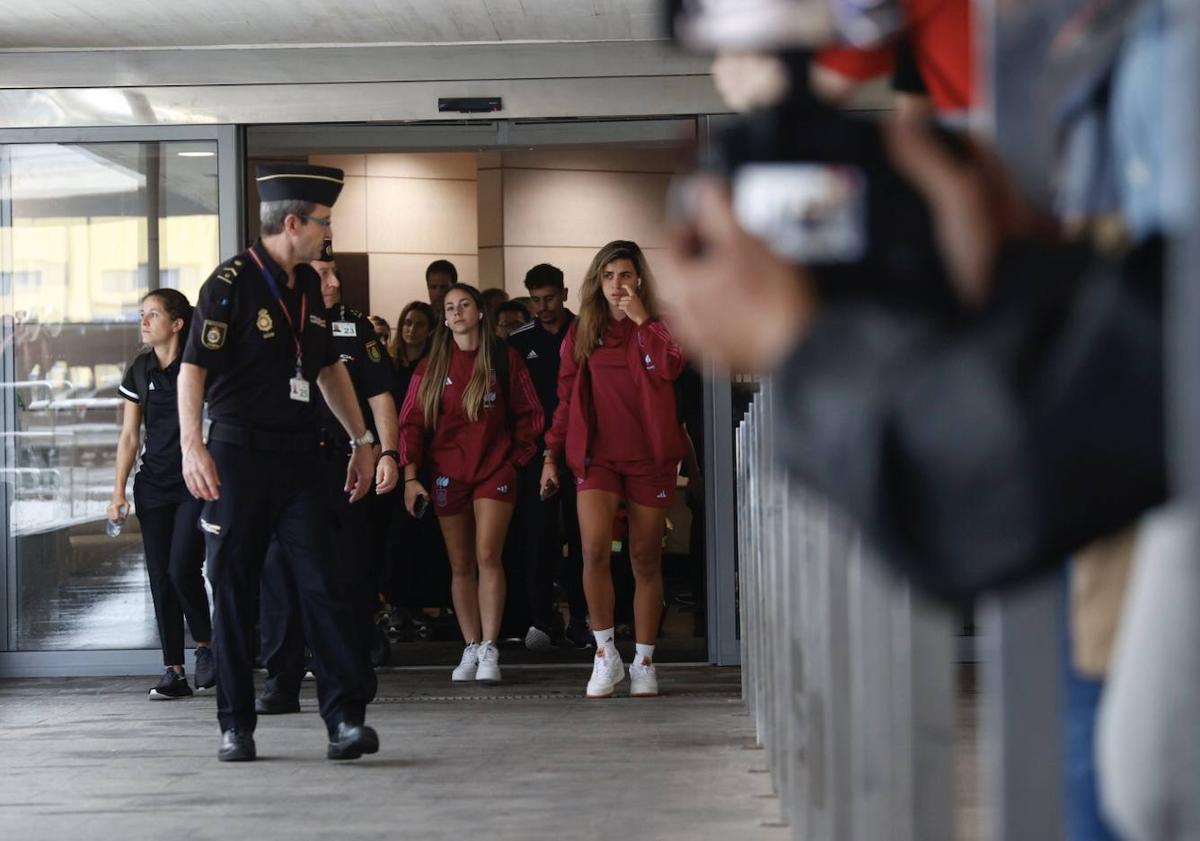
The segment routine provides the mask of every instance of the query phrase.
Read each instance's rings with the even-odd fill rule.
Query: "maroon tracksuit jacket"
[[[627,430],[631,440],[643,443],[642,458],[663,465],[677,463],[687,455],[688,448],[677,414],[673,382],[682,373],[685,363],[682,353],[664,322],[653,319],[641,325],[610,326],[604,337],[610,342],[615,338],[624,345],[628,372],[633,381],[640,406],[640,428]],[[577,363],[574,353],[574,341],[579,319],[571,323],[561,347],[558,392],[559,402],[550,428],[545,435],[546,448],[558,456],[565,450],[567,464],[576,477],[586,477],[586,460],[595,455],[591,450],[597,428],[603,424],[617,422],[624,412],[614,413],[593,387],[588,362]]]
[[[399,450],[401,464],[414,464],[420,467],[428,460],[436,474],[469,484],[476,484],[490,477],[507,464],[519,469],[536,453],[536,441],[544,426],[544,416],[527,368],[517,351],[503,346],[508,355],[510,382],[507,391],[511,406],[503,406],[504,390],[496,388],[494,371],[491,386],[475,422],[469,421],[462,407],[463,393],[473,373],[477,351],[463,351],[454,346],[448,377],[443,391],[439,416],[431,441],[426,442],[426,425],[419,394],[429,361],[428,356],[416,367],[400,412],[400,433]]]

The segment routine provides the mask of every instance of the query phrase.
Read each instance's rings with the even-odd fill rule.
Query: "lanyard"
[[[300,329],[298,330],[293,322],[288,309],[283,300],[275,279],[265,266],[252,247],[248,252],[257,265],[271,292],[276,299],[291,329],[296,350],[296,357],[297,377],[302,369],[302,347],[301,332],[306,322],[307,308],[307,296],[300,290],[301,300]]]

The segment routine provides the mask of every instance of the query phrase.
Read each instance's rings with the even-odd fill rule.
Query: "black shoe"
[[[370,726],[350,724],[346,722],[341,722],[330,739],[327,751],[327,758],[337,760],[357,759],[365,754],[373,754],[379,751],[379,740],[376,731]]]
[[[167,668],[159,682],[155,687],[149,690],[149,700],[171,700],[193,696],[193,691],[189,685],[183,672],[176,672],[170,668]]]
[[[220,748],[218,754],[218,760],[226,762],[241,762],[254,761],[256,757],[256,748],[252,733],[241,732],[234,727],[223,732]]]
[[[571,622],[566,628],[564,634],[564,644],[570,647],[581,649],[586,649],[595,645],[594,636],[583,623]]]
[[[194,680],[197,689],[210,689],[216,685],[216,675],[214,658],[210,646],[196,647],[195,654],[195,669]]]
[[[296,713],[300,712],[300,703],[297,695],[290,695],[280,691],[268,688],[255,700],[255,712],[260,715],[276,715]]]

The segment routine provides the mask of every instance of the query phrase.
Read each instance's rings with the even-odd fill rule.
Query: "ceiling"
[[[554,42],[651,40],[660,38],[659,19],[661,0],[201,0],[195,3],[179,0],[6,0],[0,24],[0,49],[109,49],[263,45],[349,45],[375,43],[447,44],[533,41]]]

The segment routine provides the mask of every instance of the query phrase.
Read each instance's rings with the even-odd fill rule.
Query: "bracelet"
[[[395,450],[385,450],[380,453],[380,458],[386,457],[390,457],[394,459],[398,465],[399,461],[399,453]]]
[[[410,482],[419,481],[419,477],[413,477],[405,480],[405,484],[409,483]]]

